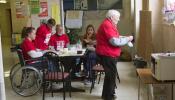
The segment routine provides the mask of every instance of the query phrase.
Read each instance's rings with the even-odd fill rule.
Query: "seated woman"
[[[51,49],[55,48],[53,49],[58,50],[62,48],[66,48],[69,44],[70,43],[69,40],[69,36],[68,38],[67,34],[64,33],[63,30],[62,26],[58,24],[56,26],[56,33],[55,34],[51,36],[49,43],[49,48]]]
[[[37,58],[43,56],[43,52],[35,47],[34,41],[36,36],[36,32],[35,28],[31,27],[25,27],[25,30],[23,30],[22,35],[24,38],[24,39],[21,45],[20,44],[20,48],[22,49],[23,56],[25,61],[26,60],[29,60],[33,58]],[[31,61],[27,62],[27,64],[32,65],[37,67],[41,67],[41,63],[35,63],[38,62],[37,59],[36,61],[32,61],[31,63]]]
[[[83,41],[83,47],[86,47],[87,49],[86,58],[85,56],[84,63],[84,68],[85,74],[87,79],[91,78],[91,74],[92,66],[94,66],[96,63],[96,55],[95,51],[96,39],[95,34],[96,36],[95,30],[93,25],[88,25],[86,29],[86,33],[84,34]],[[86,81],[88,80],[84,80]],[[88,82],[84,82],[86,83]]]

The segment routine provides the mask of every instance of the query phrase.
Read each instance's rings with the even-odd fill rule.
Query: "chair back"
[[[69,91],[69,95],[71,98],[71,93],[70,89],[71,83],[70,78],[70,74],[66,72],[64,72],[64,68],[62,63],[61,62],[59,57],[57,53],[51,51],[47,52],[43,55],[43,59],[45,59],[47,63],[47,69],[46,67],[43,71],[43,100],[44,100],[45,96],[45,92],[46,84],[48,81],[51,85],[51,87],[47,89],[52,93],[52,97],[53,95],[53,93],[56,92],[52,87],[52,83],[54,82],[58,83],[56,82],[62,82],[63,88],[62,93],[63,91],[63,100],[65,100],[65,95],[66,89],[67,87]],[[68,85],[66,86],[65,82],[67,79]]]
[[[46,59],[47,63],[47,67],[45,71],[44,72],[46,81],[47,80],[51,80],[55,81],[60,79],[64,79],[64,68],[62,63],[60,62],[58,54],[54,52],[48,51],[50,52],[47,52],[42,56]]]
[[[17,52],[18,56],[21,66],[24,66],[25,64],[25,62],[22,51],[21,49],[17,49]]]

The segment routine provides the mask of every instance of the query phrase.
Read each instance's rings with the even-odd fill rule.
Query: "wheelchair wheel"
[[[21,67],[20,63],[16,63],[18,64],[13,65],[10,71],[9,77],[10,79],[10,81],[12,81],[12,77],[15,71],[17,71],[20,67],[21,69]]]
[[[25,97],[34,95],[36,93],[39,91],[42,84],[42,77],[40,72],[35,68],[31,66],[26,66],[22,67],[15,71],[13,75],[12,76],[12,82],[11,80],[12,89],[18,94],[22,96],[26,96]]]

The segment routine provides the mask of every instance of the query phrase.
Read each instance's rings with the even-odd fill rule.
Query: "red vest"
[[[45,24],[43,24],[37,29],[35,42],[36,48],[43,50],[49,49],[48,48],[48,43],[50,39],[51,35],[51,29]]]
[[[113,37],[119,37],[119,33],[117,29],[112,23],[109,19],[105,19],[100,26],[97,32],[96,38],[97,42],[96,49],[96,53],[100,55],[112,57],[119,57],[121,52],[121,48],[119,47],[114,46],[109,43],[109,40]]]

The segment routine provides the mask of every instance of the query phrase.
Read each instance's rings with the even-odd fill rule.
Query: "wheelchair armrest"
[[[39,62],[43,61],[43,57],[36,57],[38,58],[33,58],[26,60],[25,59],[25,63],[30,62],[38,62],[39,60]]]

